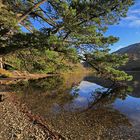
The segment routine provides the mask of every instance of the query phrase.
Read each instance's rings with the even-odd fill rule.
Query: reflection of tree
[[[129,127],[131,126],[130,122],[125,115],[121,114],[118,110],[114,109],[109,105],[113,103],[117,98],[124,99],[131,90],[127,86],[117,87],[112,87],[108,89],[97,89],[92,95],[92,100],[89,105],[89,107],[81,112],[81,110],[77,112],[70,112],[65,110],[64,107],[66,104],[71,103],[74,98],[78,95],[78,89],[76,85],[80,82],[78,81],[76,82],[72,80],[68,80],[67,82],[61,77],[49,77],[46,79],[34,80],[30,80],[25,82],[21,82],[14,86],[13,90],[19,91],[20,97],[23,102],[26,102],[27,106],[34,112],[40,115],[47,116],[47,120],[48,124],[53,130],[58,131],[64,136],[70,139],[102,139],[106,138],[107,140],[111,132],[115,136],[118,130],[119,132],[122,127],[126,131],[130,131]],[[72,86],[74,86],[75,91],[73,94],[69,94]],[[60,112],[57,114],[49,113],[55,109]]]
[[[129,87],[124,86],[120,87],[113,87],[110,89],[97,89],[92,95],[92,100],[88,108],[82,111],[74,112],[62,112],[60,115],[48,117],[48,119],[51,123],[52,127],[57,131],[58,129],[62,135],[69,138],[70,139],[98,139],[107,139],[111,138],[112,140],[113,136],[120,135],[119,137],[123,139],[124,138],[124,134],[122,133],[121,135],[121,130],[122,128],[125,132],[126,130],[126,135],[131,134],[131,130],[130,128],[131,124],[126,116],[122,114],[117,110],[110,106],[117,98],[124,100],[129,92],[131,92],[132,89]],[[78,91],[77,87],[76,89],[75,88],[76,92]]]
[[[16,91],[21,91],[25,93],[27,93],[24,91],[30,92],[30,90],[36,91],[39,92],[40,90],[41,94],[43,92],[57,89],[59,86],[63,84],[63,78],[61,77],[55,76],[53,77],[49,77],[35,80],[21,81],[15,85],[12,85],[13,88],[11,89],[15,90],[16,88]]]
[[[133,81],[129,82],[129,86],[130,84],[134,89],[133,93],[130,95],[138,98],[140,98],[140,72],[129,72],[129,75],[130,73],[133,77]]]
[[[124,100],[125,100],[125,99],[129,93],[131,93],[133,89],[131,88],[133,87],[127,86],[114,86],[112,87],[107,89],[105,88],[100,88],[95,90],[92,94],[92,98],[93,100],[89,103],[89,107],[85,110],[89,109],[93,108],[93,107],[109,105],[113,103],[114,103],[117,98]]]
[[[53,107],[57,107],[59,106],[63,107],[63,105],[72,101],[77,95],[71,94],[69,94],[69,93],[71,89],[72,83],[69,86],[65,84],[64,78],[59,76],[55,76],[53,77],[49,77],[41,79],[35,80],[23,81],[11,86],[11,89],[15,91],[16,91],[17,94],[20,95],[20,99],[24,102],[26,102],[27,106],[32,110],[42,115],[46,115]]]

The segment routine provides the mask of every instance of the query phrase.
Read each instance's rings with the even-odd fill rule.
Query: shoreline
[[[85,74],[89,74],[94,72],[87,71],[83,71],[85,72],[71,72],[63,73],[49,74],[37,74],[39,73],[33,74],[28,73],[24,74],[26,73],[22,73],[19,75],[15,74],[14,73],[12,77],[2,78],[0,78],[0,84],[3,85],[16,84],[18,82],[24,80],[22,81],[27,80],[33,80],[45,78],[55,76],[62,76],[69,75],[74,73],[77,74],[82,74],[80,73]]]
[[[47,122],[41,117],[37,115],[32,114],[32,113],[26,106],[26,105],[20,103],[20,101],[12,94],[14,93],[6,92],[1,92],[0,95],[1,93],[4,97],[4,100],[0,102],[0,139],[5,140],[12,139],[27,140],[25,139],[38,140],[64,140],[64,138],[62,136],[55,132],[52,132],[47,124]]]

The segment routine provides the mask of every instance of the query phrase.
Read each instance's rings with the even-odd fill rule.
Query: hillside
[[[129,61],[125,66],[121,67],[125,70],[139,71],[140,69],[140,43],[136,43],[136,44],[131,45],[127,47],[121,49],[115,52],[115,53],[122,54],[128,54],[129,58]]]

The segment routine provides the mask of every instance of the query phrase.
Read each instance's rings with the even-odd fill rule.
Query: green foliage
[[[118,70],[118,67],[126,63],[127,59],[126,56],[118,56],[114,54],[109,54],[108,47],[117,41],[118,41],[118,38],[111,36],[106,36],[104,35],[107,30],[109,25],[117,24],[121,18],[121,17],[125,17],[129,7],[133,4],[134,0],[105,0],[92,1],[84,0],[62,0],[64,1],[56,0],[49,0],[44,3],[44,7],[46,7],[42,9],[41,5],[35,6],[37,5],[36,1],[27,0],[25,1],[20,0],[18,1],[14,0],[12,1],[8,0],[5,2],[3,1],[1,2],[7,10],[2,9],[1,11],[6,15],[1,16],[0,19],[2,23],[0,26],[2,27],[0,33],[3,37],[11,30],[13,34],[7,36],[4,41],[1,41],[0,51],[0,55],[3,55],[15,52],[15,57],[17,57],[17,64],[19,68],[23,67],[31,71],[50,72],[54,72],[60,69],[64,68],[65,64],[69,64],[74,63],[78,61],[78,54],[82,60],[86,61],[91,64],[94,69],[99,73],[99,75],[112,80],[122,81],[132,79],[127,74]],[[19,24],[29,30],[32,33],[23,33],[19,31],[15,28]],[[33,20],[42,25],[43,26],[38,27],[34,24]],[[20,21],[24,15],[25,16],[24,20]],[[3,28],[7,31],[2,32]],[[4,20],[1,19],[4,16]]]
[[[59,53],[55,51],[52,51],[47,49],[43,51],[41,51],[37,49],[30,49],[20,50],[13,55],[14,54],[5,57],[5,61],[9,63],[15,67],[20,70],[25,70],[30,72],[47,73],[58,73],[63,71],[63,72],[68,70],[73,67],[75,66],[71,64],[78,62],[78,58],[76,54],[74,49],[70,48],[72,49],[67,50],[67,54],[69,50],[71,52],[68,54],[72,54],[70,56]]]
[[[4,5],[0,0],[0,48],[6,47],[5,46],[5,45],[7,42],[7,37],[9,32],[12,31],[19,30],[17,23],[16,17],[13,11],[9,10],[7,6],[8,5]]]
[[[127,55],[123,55],[113,54],[115,53],[111,54],[107,51],[109,50],[101,50],[103,51],[99,50],[101,51],[95,51],[91,53],[87,54],[85,54],[85,58],[84,59],[90,66],[96,70],[98,75],[107,79],[111,80],[115,82],[116,81],[128,81],[132,80],[132,76],[130,76],[126,73],[123,71],[119,70],[119,67],[126,64],[128,62],[128,58]]]
[[[46,78],[34,80],[22,81],[21,81],[16,84],[11,85],[11,89],[14,89],[16,91],[27,91],[27,89],[31,89],[30,88],[36,92],[41,91],[41,92],[45,92],[53,90],[57,88],[58,88],[63,85],[63,80],[65,80],[61,77],[56,76],[54,77],[48,77],[45,79]]]
[[[102,105],[108,105],[114,103],[115,100],[118,99],[125,100],[128,95],[128,94],[132,93],[133,89],[131,86],[112,86],[112,87],[107,89],[101,88],[96,89],[95,92],[92,93],[92,97],[90,97],[94,99],[95,100],[91,101],[90,105],[91,104],[90,106],[95,106],[104,104]]]
[[[3,4],[2,3],[0,0],[0,37],[3,37],[1,36],[5,34],[3,33],[7,33],[8,30],[14,30],[18,28],[16,17],[13,11],[9,10],[7,6]]]

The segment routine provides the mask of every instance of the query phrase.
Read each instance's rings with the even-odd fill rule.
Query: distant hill
[[[128,54],[129,58],[129,62],[124,66],[121,68],[124,70],[136,71],[140,71],[140,43],[136,43],[136,44],[131,45],[127,47],[121,49],[115,52],[115,53],[122,54]]]

